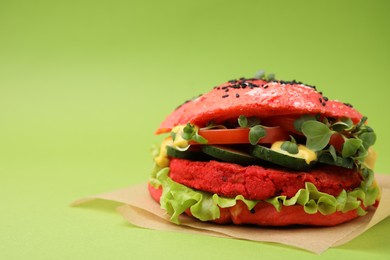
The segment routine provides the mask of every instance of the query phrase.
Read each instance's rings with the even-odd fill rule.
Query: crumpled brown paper
[[[72,203],[72,207],[96,199],[101,199],[119,202],[125,204],[117,208],[118,212],[128,221],[136,226],[158,230],[176,231],[215,236],[250,240],[254,241],[273,242],[301,248],[319,254],[331,247],[339,246],[350,241],[390,215],[390,175],[377,175],[377,180],[382,189],[382,196],[380,204],[376,210],[370,210],[367,215],[358,218],[350,222],[333,227],[299,227],[273,228],[246,226],[220,225],[198,221],[192,218],[183,215],[180,219],[182,225],[177,225],[169,222],[169,217],[151,197],[148,192],[146,183],[102,194],[92,196],[78,200]]]

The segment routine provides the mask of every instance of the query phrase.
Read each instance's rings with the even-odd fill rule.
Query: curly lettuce
[[[170,216],[170,221],[180,225],[179,216],[189,208],[192,215],[202,221],[208,221],[220,218],[220,208],[224,208],[231,207],[237,204],[237,201],[241,201],[247,206],[248,210],[253,209],[262,200],[249,200],[240,195],[233,198],[222,197],[216,194],[195,190],[173,181],[169,176],[169,166],[161,169],[156,169],[150,180],[151,185],[157,188],[162,186],[163,192],[160,200],[161,208],[165,209]],[[313,214],[319,212],[324,215],[334,214],[337,211],[346,212],[352,210],[357,210],[358,215],[365,215],[366,213],[362,206],[366,207],[374,205],[379,194],[379,186],[373,185],[369,188],[362,186],[350,191],[343,190],[337,197],[318,191],[314,184],[307,182],[304,188],[299,190],[293,197],[289,198],[285,196],[277,196],[263,201],[273,205],[277,211],[281,210],[283,206],[302,205],[306,213]]]

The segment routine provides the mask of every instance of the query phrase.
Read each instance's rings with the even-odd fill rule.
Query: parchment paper
[[[110,192],[91,196],[75,201],[70,205],[75,206],[97,199],[109,200],[122,203],[117,209],[120,214],[128,221],[134,225],[145,228],[168,231],[184,232],[222,237],[226,237],[256,241],[271,242],[283,244],[300,248],[319,254],[331,247],[339,246],[350,241],[390,215],[390,175],[381,175],[377,174],[376,176],[378,183],[382,189],[382,196],[381,201],[378,207],[375,211],[371,210],[364,217],[360,217],[350,222],[333,227],[299,227],[271,228],[247,226],[220,225],[198,221],[186,216],[181,216],[180,220],[182,224],[178,225],[169,222],[169,217],[151,197],[148,192],[146,183],[141,184]]]

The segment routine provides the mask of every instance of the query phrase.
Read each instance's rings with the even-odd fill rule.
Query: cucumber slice
[[[246,153],[239,150],[234,149],[234,148],[216,145],[203,145],[202,148],[202,152],[209,155],[222,161],[239,164],[244,166],[258,164],[258,159]]]
[[[206,161],[210,160],[210,157],[202,152],[203,151],[188,150],[184,151],[180,151],[176,149],[171,146],[166,146],[168,156],[177,158],[184,159],[199,161]]]
[[[254,145],[256,146],[253,146],[250,152],[252,155],[265,161],[294,170],[306,171],[310,169],[314,163],[314,162],[308,165],[304,159],[297,158],[284,154],[274,151],[266,147],[258,145]]]
[[[345,168],[352,169],[354,166],[354,161],[350,158],[345,158],[337,156],[335,161],[332,156],[333,155],[326,153],[324,153],[319,156],[318,161],[319,162],[324,164],[333,165]]]

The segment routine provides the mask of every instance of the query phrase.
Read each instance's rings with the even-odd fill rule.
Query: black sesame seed
[[[222,98],[226,98],[230,95],[227,94],[225,95],[223,95]]]
[[[240,96],[237,92],[235,96],[237,97],[235,98],[237,98],[241,97]]]
[[[264,85],[263,88],[265,89],[269,87],[268,85]]]
[[[322,98],[319,98],[320,103],[322,103]]]
[[[328,101],[328,98],[324,96],[323,99],[326,101]]]
[[[321,106],[326,106],[326,103],[324,102],[320,103],[323,105]]]
[[[228,88],[223,91],[227,92],[229,91],[229,90]]]

